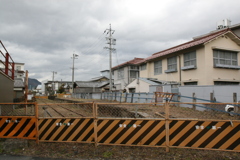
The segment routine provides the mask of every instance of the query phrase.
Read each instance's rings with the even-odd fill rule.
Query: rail
[[[0,70],[8,76],[9,78],[14,79],[14,62],[12,58],[5,47],[1,41],[0,42],[1,46],[0,47],[4,49],[5,53],[4,53],[0,50],[1,55],[3,56],[0,57]],[[2,58],[1,58],[1,57],[4,57]]]

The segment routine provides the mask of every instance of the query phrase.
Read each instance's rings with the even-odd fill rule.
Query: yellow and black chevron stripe
[[[97,131],[98,139],[98,143],[103,144],[112,144],[131,145],[139,145],[160,146],[164,146],[166,141],[165,134],[166,136],[165,127],[165,121],[155,120],[108,120],[102,119],[97,121],[98,125],[97,123],[98,133]]]
[[[36,123],[37,119],[28,117],[29,118],[21,117],[1,117],[0,120],[0,138],[19,138],[32,139],[36,139],[37,130]]]
[[[40,119],[39,122],[39,140],[42,141],[67,142],[94,142],[94,123],[93,125],[94,120],[92,119],[61,119],[56,118],[52,119]]]
[[[169,138],[170,142],[170,146],[184,147],[199,148],[218,149],[225,150],[231,150],[240,151],[240,122],[220,121],[204,121],[174,120],[170,122],[170,128],[169,132],[170,136]]]

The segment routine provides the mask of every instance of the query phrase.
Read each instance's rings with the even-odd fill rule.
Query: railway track
[[[37,102],[39,106],[39,116],[42,117],[86,117],[83,114],[79,113],[80,109],[72,106],[74,106],[74,104],[68,103],[56,103],[55,101],[47,99],[38,99]]]

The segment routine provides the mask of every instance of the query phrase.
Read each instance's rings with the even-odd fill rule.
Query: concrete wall
[[[139,79],[140,80],[136,79],[134,81],[129,84],[126,88],[127,92],[129,92],[129,88],[135,88],[135,92],[137,93],[142,92],[149,92],[149,86],[151,86],[147,83]]]
[[[233,94],[236,93],[237,97],[236,101],[240,101],[240,86],[183,86],[179,87],[179,93],[183,96],[187,96],[185,97],[187,98],[181,97],[181,102],[192,102],[192,99],[187,97],[192,97],[193,93],[195,93],[195,97],[199,98],[200,99],[211,100],[211,94],[212,92],[213,96],[217,102],[222,102],[224,103],[233,102]],[[205,102],[207,101],[199,100],[197,98],[196,102]]]
[[[0,103],[12,103],[14,98],[14,91],[13,93],[14,85],[14,81],[9,78],[4,74],[0,71]]]

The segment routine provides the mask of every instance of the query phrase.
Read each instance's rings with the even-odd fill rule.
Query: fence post
[[[38,145],[39,143],[39,136],[38,125],[39,127],[38,120],[39,116],[38,111],[38,103],[36,102],[34,103],[35,109],[35,114],[36,122],[35,123],[37,132],[36,137],[36,141]]]
[[[131,103],[133,103],[133,101],[134,93],[132,93],[131,99]]]
[[[95,147],[97,147],[98,143],[98,138],[97,134],[98,130],[97,123],[98,122],[97,115],[97,107],[98,109],[97,105],[98,107],[97,103],[94,103],[93,101],[93,110],[94,124],[94,135]]]
[[[237,93],[233,93],[233,102],[237,102]]]
[[[196,103],[195,93],[192,93],[192,99],[193,97],[192,102],[195,103]],[[193,103],[192,107],[195,111],[196,109],[196,105],[194,104]]]
[[[179,107],[180,107],[181,97],[181,95],[180,94],[176,95],[178,96],[178,103],[179,101],[178,106]]]
[[[124,94],[125,93],[120,93],[120,104],[122,101],[122,97]]]
[[[127,102],[128,93],[126,92],[125,102]]]
[[[166,136],[166,152],[169,152],[169,143],[170,145],[169,139],[170,135],[169,134],[169,103],[167,100],[165,103],[165,122]]]

